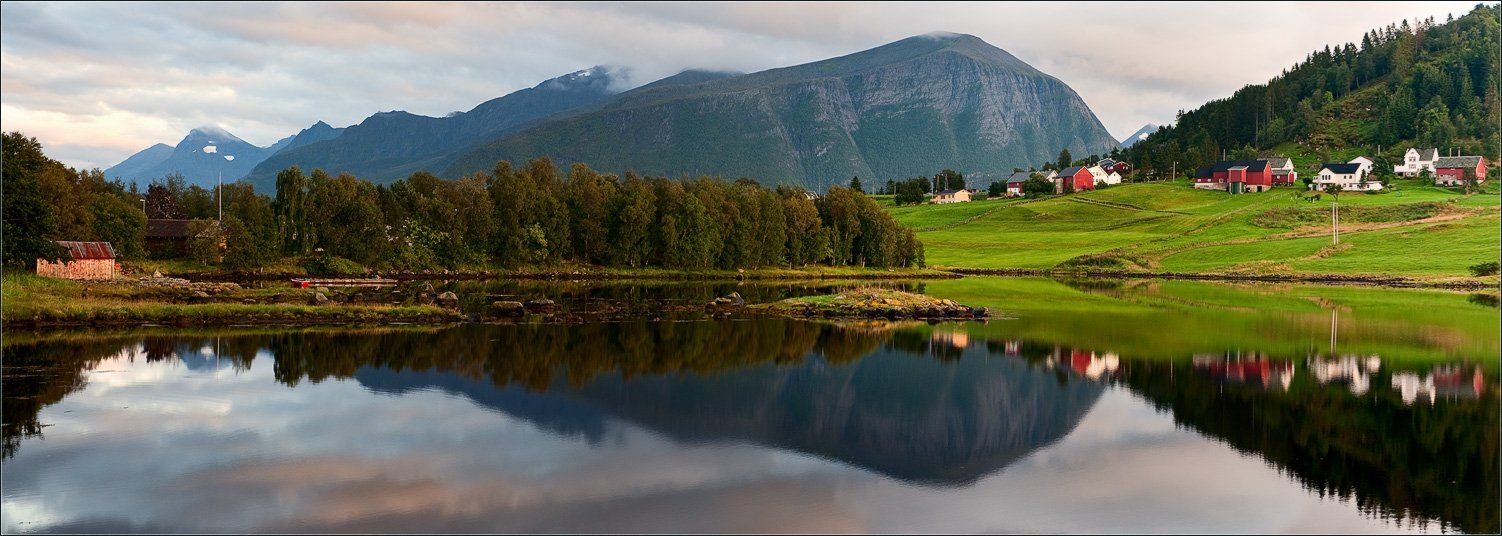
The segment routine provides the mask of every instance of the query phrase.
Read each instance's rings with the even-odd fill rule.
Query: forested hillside
[[[1179,114],[1174,125],[1163,129],[1125,151],[1127,158],[1148,174],[1167,172],[1175,161],[1181,174],[1221,158],[1222,152],[1242,154],[1269,151],[1327,157],[1357,146],[1373,156],[1380,144],[1383,156],[1394,157],[1409,145],[1455,149],[1465,154],[1483,154],[1496,161],[1502,141],[1498,134],[1499,112],[1499,4],[1480,5],[1464,16],[1437,24],[1432,18],[1411,23],[1407,21],[1368,31],[1359,43],[1348,43],[1313,52],[1303,61],[1266,83],[1246,86],[1228,98],[1210,102],[1197,109]]]

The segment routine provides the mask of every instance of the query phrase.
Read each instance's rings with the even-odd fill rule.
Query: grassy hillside
[[[1245,86],[1230,96],[1180,114],[1173,124],[1125,150],[1124,158],[1149,175],[1162,176],[1176,163],[1181,176],[1221,158],[1224,153],[1241,159],[1261,153],[1293,156],[1301,174],[1309,172],[1322,161],[1343,161],[1357,154],[1383,157],[1394,163],[1407,146],[1435,147],[1499,159],[1502,100],[1498,90],[1502,73],[1502,55],[1499,51],[1498,3],[1479,4],[1468,14],[1441,22],[1429,19],[1393,24],[1367,32],[1359,43],[1336,44],[1317,51],[1266,83]]]
[[[1333,199],[1327,195],[1312,203],[1296,197],[1292,188],[1235,196],[1220,192],[1196,190],[1185,183],[1128,184],[1079,194],[1022,202],[985,201],[960,204],[888,208],[897,220],[920,231],[930,265],[949,268],[1038,269],[1076,267],[1206,273],[1280,273],[1408,276],[1429,279],[1470,277],[1468,266],[1497,259],[1502,251],[1497,184],[1489,184],[1487,193],[1468,195],[1414,181],[1394,181],[1392,193],[1348,193],[1341,195],[1342,229],[1340,246],[1332,245],[1328,216]]]

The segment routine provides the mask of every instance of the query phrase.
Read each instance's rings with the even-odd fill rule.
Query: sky
[[[812,3],[451,3],[59,3],[5,2],[0,5],[0,128],[37,137],[51,156],[75,167],[107,167],[155,143],[175,144],[193,127],[214,124],[262,147],[321,120],[338,127],[354,124],[375,112],[397,110],[435,116],[469,109],[483,101],[597,64],[628,72],[627,86],[636,86],[690,68],[752,72],[849,54],[915,35],[943,31],[973,34],[1073,86],[1115,138],[1123,138],[1147,123],[1170,123],[1176,113],[1225,96],[1246,84],[1264,82],[1323,46],[1359,40],[1365,31],[1404,19],[1466,14],[1475,2],[1256,3],[1000,3],[978,4]]]

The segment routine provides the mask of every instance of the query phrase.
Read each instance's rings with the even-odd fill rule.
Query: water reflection
[[[6,347],[4,434],[7,459],[19,448],[45,448],[42,409],[88,387],[98,365],[113,360],[175,366],[200,374],[238,374],[269,366],[276,382],[292,388],[349,379],[370,392],[404,397],[426,392],[443,392],[557,435],[598,446],[613,444],[614,422],[626,422],[682,445],[745,444],[810,454],[915,484],[947,488],[970,486],[1069,436],[1110,389],[1124,389],[1171,416],[1175,424],[1265,460],[1315,494],[1347,499],[1375,518],[1429,520],[1472,533],[1497,530],[1497,383],[1475,364],[1410,366],[1373,355],[1335,354],[1295,358],[1241,350],[1193,353],[1178,360],[1144,360],[1112,351],[981,335],[965,326],[879,323],[841,325],[770,319],[709,322],[627,322],[575,325],[471,325],[442,329],[386,329],[225,334],[50,338]]]

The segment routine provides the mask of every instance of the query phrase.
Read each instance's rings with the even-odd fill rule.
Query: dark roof
[[[1291,159],[1287,157],[1269,157],[1265,159],[1269,166],[1276,168],[1291,167]]]
[[[1224,172],[1237,167],[1243,167],[1250,171],[1262,171],[1268,168],[1268,160],[1222,160],[1210,166],[1199,168],[1196,173],[1196,178],[1208,178],[1215,172]]]
[[[1361,167],[1361,163],[1326,163],[1321,166],[1322,170],[1327,169],[1336,174],[1354,174],[1358,172]]]
[[[1072,166],[1065,169],[1059,172],[1059,175],[1064,176],[1072,176],[1076,174],[1081,170],[1088,169],[1084,166]]]
[[[1413,148],[1413,150],[1416,150],[1419,154],[1421,158],[1430,157],[1425,159],[1432,159],[1438,157],[1438,152],[1437,148]]]
[[[208,221],[211,225],[217,223],[213,220],[173,219],[148,219],[145,232],[145,238],[154,239],[184,239],[190,236],[189,231],[190,225],[196,221]]]
[[[111,243],[105,242],[57,241],[56,244],[65,249],[72,260],[101,259],[115,259],[116,255],[115,251]]]
[[[1005,181],[1008,183],[1024,182],[1031,178],[1031,174],[1040,172],[1021,171],[1023,172],[1014,172],[1007,177]]]
[[[1468,168],[1475,168],[1481,164],[1482,156],[1454,156],[1452,157],[1441,157],[1435,160],[1434,167],[1437,169]]]

